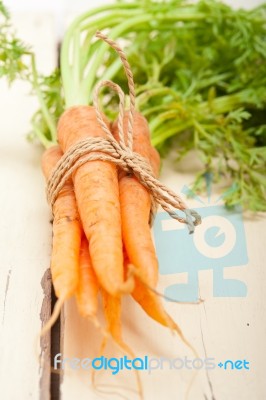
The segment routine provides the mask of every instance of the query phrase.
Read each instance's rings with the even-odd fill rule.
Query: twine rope
[[[47,198],[52,208],[57,197],[66,182],[78,168],[87,162],[96,160],[107,161],[113,163],[128,173],[135,175],[142,185],[146,187],[150,193],[152,198],[151,222],[155,212],[155,204],[160,206],[173,218],[182,223],[187,223],[190,234],[194,232],[195,226],[201,223],[201,218],[197,212],[188,208],[180,197],[154,177],[151,167],[144,157],[133,151],[133,129],[135,105],[135,93],[133,75],[129,64],[123,51],[117,44],[102,33],[98,31],[95,36],[101,39],[108,43],[119,55],[122,61],[128,81],[129,90],[130,104],[127,131],[126,136],[123,127],[123,122],[125,106],[125,96],[120,86],[113,82],[108,80],[102,81],[97,84],[94,91],[93,102],[96,112],[97,120],[106,134],[106,139],[101,137],[91,137],[81,141],[71,147],[66,151],[57,164],[50,177],[47,184]],[[119,97],[118,131],[119,137],[119,142],[115,139],[110,130],[104,121],[99,106],[99,92],[104,85],[115,91]],[[181,217],[176,213],[175,208],[184,212],[185,218]]]

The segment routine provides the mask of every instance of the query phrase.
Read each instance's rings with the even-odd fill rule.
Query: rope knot
[[[120,160],[124,162],[128,167],[130,170],[132,166],[132,164],[136,158],[135,153],[133,152],[129,149],[125,150],[122,148],[120,148],[119,155]]]

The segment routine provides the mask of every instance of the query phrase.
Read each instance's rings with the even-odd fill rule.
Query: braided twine
[[[125,97],[123,92],[119,85],[111,81],[107,80],[99,82],[94,91],[93,103],[96,111],[97,119],[103,130],[106,134],[106,138],[98,137],[90,137],[77,143],[68,149],[61,158],[53,171],[47,184],[47,194],[48,202],[53,206],[60,191],[66,182],[79,167],[89,161],[99,160],[112,162],[125,171],[135,175],[140,182],[148,189],[152,198],[152,206],[150,224],[152,223],[157,206],[160,205],[173,218],[188,225],[189,232],[193,234],[195,226],[201,223],[201,218],[197,212],[187,208],[182,199],[158,180],[154,176],[151,167],[144,157],[133,151],[133,130],[135,103],[135,93],[133,75],[131,69],[124,52],[117,44],[102,33],[98,31],[96,37],[102,39],[112,47],[119,55],[122,61],[128,80],[130,103],[127,131],[127,135],[125,135],[123,124],[125,105]],[[103,86],[107,86],[116,91],[119,97],[119,108],[118,123],[119,143],[114,137],[103,119],[99,105],[99,91]],[[175,208],[184,212],[185,216],[184,218],[180,216],[176,213]]]

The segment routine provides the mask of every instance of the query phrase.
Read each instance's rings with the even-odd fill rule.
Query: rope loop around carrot
[[[70,148],[62,157],[56,166],[47,184],[47,194],[48,202],[53,206],[60,191],[63,187],[65,183],[80,166],[89,161],[98,160],[111,162],[127,172],[135,175],[138,180],[147,188],[151,195],[153,200],[153,206],[150,214],[154,214],[155,210],[154,204],[159,205],[173,218],[188,225],[189,232],[193,233],[196,226],[201,223],[201,218],[196,211],[188,209],[182,199],[175,193],[164,185],[154,177],[151,167],[144,157],[133,151],[133,132],[135,105],[135,93],[133,75],[129,64],[123,51],[117,44],[100,32],[95,35],[109,44],[119,55],[123,64],[128,81],[129,89],[130,105],[127,132],[125,133],[123,129],[123,122],[125,106],[124,94],[120,86],[111,81],[101,81],[96,87],[94,93],[93,101],[98,122],[103,130],[106,134],[106,139],[101,137],[91,137],[79,142]],[[104,121],[99,106],[99,91],[103,86],[107,86],[116,91],[119,97],[119,110],[118,119],[119,141],[115,139],[108,127]],[[180,216],[176,213],[175,208],[184,212],[185,216],[184,218]],[[153,221],[153,215],[151,215],[150,222]]]
[[[194,230],[194,227],[201,222],[200,217],[194,210],[189,210],[186,206],[182,199],[153,176],[150,166],[145,159],[135,152],[125,150],[119,146],[118,141],[115,147],[110,140],[101,138],[88,138],[71,147],[62,157],[58,163],[49,180],[47,186],[47,194],[48,202],[53,206],[60,191],[66,182],[79,167],[89,161],[99,160],[112,162],[124,170],[135,175],[139,180],[149,191],[151,195],[157,204],[161,205],[164,210],[173,218],[183,223],[187,223],[191,234]],[[174,209],[182,210],[185,214],[185,219],[179,216]]]

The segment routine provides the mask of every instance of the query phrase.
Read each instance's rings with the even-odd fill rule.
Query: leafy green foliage
[[[45,77],[37,73],[35,65],[35,58],[29,47],[19,39],[11,24],[10,16],[2,1],[0,1],[0,78],[5,77],[10,84],[19,79],[29,82],[31,85],[33,94],[38,96],[41,108],[34,114],[32,121],[32,132],[28,135],[29,139],[38,138],[44,146],[48,146],[55,141],[54,135],[57,116],[62,113],[63,105],[63,100],[61,94],[61,89],[60,74],[58,70],[51,74],[51,76]]]
[[[163,3],[165,7],[165,18],[160,19],[158,13],[144,29],[124,33],[123,38],[128,39],[129,43],[126,49],[137,85],[137,104],[142,113],[148,118],[152,132],[153,142],[164,157],[175,148],[178,161],[192,149],[196,149],[203,166],[196,179],[193,189],[199,192],[204,190],[206,173],[211,173],[215,182],[231,179],[234,189],[224,197],[228,206],[240,203],[253,211],[266,210],[265,194],[266,148],[266,37],[266,4],[251,10],[234,10],[222,3],[214,0],[202,0],[190,5],[187,0],[180,1],[168,0]],[[122,67],[111,78],[127,90],[127,84]],[[149,12],[160,3],[153,1],[146,1],[144,6],[138,5]],[[111,68],[116,56],[111,52],[106,64],[106,69]],[[176,14],[176,20],[167,21],[167,13]],[[108,105],[112,107],[112,98]]]
[[[9,14],[7,10],[4,6],[2,1],[0,1],[0,77],[5,76],[11,84],[16,78],[25,79],[29,79],[29,74],[28,67],[25,59],[29,54],[29,48],[17,37],[10,24],[10,18]]]
[[[40,76],[38,80],[38,87],[41,93],[42,99],[49,114],[52,120],[54,127],[57,125],[58,120],[60,116],[64,110],[64,97],[62,93],[62,85],[60,71],[57,67],[50,76]],[[28,138],[31,142],[36,138],[40,140],[44,145],[46,147],[54,143],[54,138],[51,131],[50,126],[47,122],[47,119],[44,117],[42,108],[39,108],[33,116],[31,121],[33,130],[28,134]]]

